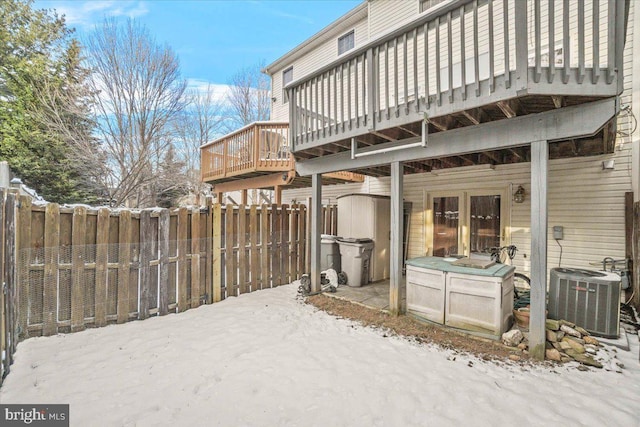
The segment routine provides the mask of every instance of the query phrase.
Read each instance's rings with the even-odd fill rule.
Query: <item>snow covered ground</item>
[[[131,426],[135,425],[212,426],[480,426],[531,425],[640,426],[640,377],[637,340],[631,353],[618,351],[616,358],[626,366],[621,373],[604,370],[579,371],[573,367],[532,366],[490,362],[423,345],[330,316],[296,300],[296,284],[244,295],[183,313],[65,335],[31,339],[19,344],[13,368],[0,392],[1,403],[70,403],[71,426]]]

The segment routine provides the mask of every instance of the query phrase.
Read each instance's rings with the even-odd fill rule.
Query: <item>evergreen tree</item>
[[[49,10],[33,10],[32,1],[2,0],[0,4],[0,159],[7,160],[13,171],[47,200],[58,202],[94,202],[96,197],[92,184],[91,173],[97,173],[100,165],[86,166],[81,150],[96,150],[97,146],[91,135],[93,125],[89,118],[89,93],[86,81],[88,73],[81,65],[80,47],[65,24],[64,18]]]

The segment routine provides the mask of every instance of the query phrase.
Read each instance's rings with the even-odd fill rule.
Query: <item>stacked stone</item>
[[[595,360],[593,356],[597,354],[600,344],[597,339],[593,338],[587,331],[571,322],[564,320],[560,320],[546,319],[546,351],[545,355],[546,359],[563,363],[572,361],[576,361],[584,365],[602,368],[602,364]],[[514,329],[503,334],[502,339],[503,344],[508,346],[517,348],[526,353],[528,349],[528,343],[522,332],[518,329]]]

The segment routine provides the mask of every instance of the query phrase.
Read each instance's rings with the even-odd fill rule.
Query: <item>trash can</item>
[[[374,246],[373,240],[360,238],[339,238],[338,241],[341,258],[342,271],[347,275],[347,284],[352,287],[360,287],[369,283],[371,254]]]
[[[337,273],[341,273],[341,261],[339,245],[337,241],[338,237],[333,235],[322,234],[321,237],[321,272],[330,269],[334,269]]]

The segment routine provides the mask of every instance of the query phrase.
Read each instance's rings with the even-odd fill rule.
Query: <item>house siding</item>
[[[369,35],[372,39],[388,31],[392,27],[419,14],[419,0],[379,0],[368,2],[369,12]]]
[[[365,44],[368,40],[368,30],[367,19],[365,18],[358,21],[354,24],[345,26],[336,32],[336,34],[306,55],[272,72],[272,92],[277,100],[272,104],[271,115],[271,120],[280,121],[289,121],[289,104],[283,102],[282,79],[282,72],[293,65],[293,79],[295,80],[310,73],[324,65],[337,59],[338,57],[338,38],[350,31],[354,29],[355,47]]]
[[[552,227],[558,224],[564,226],[564,239],[559,242],[562,246],[561,265],[597,269],[596,263],[608,256],[618,259],[625,257],[625,193],[632,191],[633,173],[638,174],[638,166],[632,160],[633,151],[630,133],[634,121],[623,111],[618,118],[616,145],[612,154],[549,161],[548,192],[548,269],[555,267],[560,263],[561,247],[553,240]],[[509,196],[507,241],[520,248],[514,263],[519,270],[529,274],[531,249],[530,219],[531,163],[507,165],[498,165],[494,169],[472,170],[461,168],[436,175],[431,173],[408,175],[404,177],[404,199],[412,203],[412,213],[410,225],[409,258],[427,254],[430,243],[427,219],[430,215],[426,202],[428,193],[451,191],[467,191],[494,188],[506,189],[511,195],[520,184],[526,189],[525,203],[514,204]],[[355,192],[390,195],[390,178],[367,178],[364,183],[326,186],[322,190],[323,203],[334,203],[337,196]],[[630,2],[629,21],[624,57],[624,91],[621,97],[621,105],[631,105],[633,92],[633,45],[636,2]],[[369,2],[370,22],[369,31],[372,38],[394,22],[399,22],[409,8],[407,2],[402,2],[397,13],[389,16],[385,25],[381,18],[384,8],[391,8],[390,2]],[[311,195],[311,189],[284,190],[283,202],[288,203],[293,199],[303,203]],[[610,159],[615,160],[615,170],[602,170],[602,161]],[[479,51],[483,51],[485,43],[481,42]],[[601,33],[601,43],[607,35]],[[587,30],[587,44],[591,36]],[[601,56],[601,61],[606,61],[606,57]],[[496,37],[497,43],[502,37]]]

